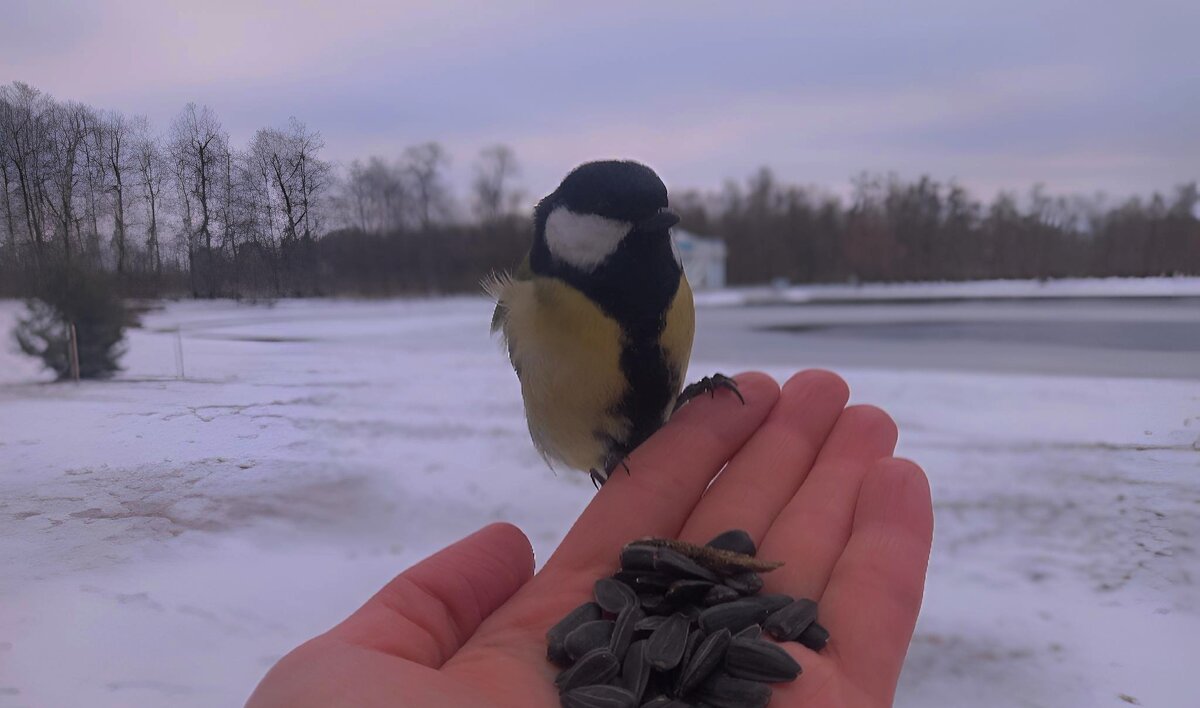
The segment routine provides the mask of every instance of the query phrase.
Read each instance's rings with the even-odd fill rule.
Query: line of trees
[[[793,282],[959,280],[994,278],[1047,278],[1200,274],[1200,193],[1195,182],[1178,186],[1170,195],[1155,194],[1115,202],[1105,197],[1051,196],[1039,185],[1022,197],[1004,191],[987,204],[975,200],[961,185],[940,183],[928,177],[907,181],[896,177],[864,174],[854,179],[849,202],[821,191],[781,183],[764,167],[743,184],[729,182],[720,192],[686,192],[674,198],[686,229],[723,236],[729,245],[728,278],[732,283],[762,283],[781,278]]]
[[[189,103],[163,132],[156,132],[146,119],[56,99],[20,82],[0,87],[0,296],[34,295],[57,268],[109,273],[123,294],[136,296],[253,297],[471,291],[488,271],[513,267],[528,247],[531,228],[516,155],[504,145],[487,148],[475,159],[468,208],[461,207],[447,181],[450,155],[437,143],[414,144],[392,160],[374,157],[338,169],[322,157],[322,136],[294,118],[285,126],[261,128],[243,148],[235,146],[210,108]],[[1169,194],[1123,200],[1053,196],[1040,187],[1021,197],[1004,192],[985,205],[957,184],[874,175],[856,177],[849,199],[780,181],[765,167],[743,183],[731,182],[715,192],[687,191],[671,195],[688,231],[725,238],[729,246],[728,278],[731,283],[911,280],[1177,274],[1200,274],[1200,195],[1194,182]]]

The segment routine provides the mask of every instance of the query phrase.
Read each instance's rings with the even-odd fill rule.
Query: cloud
[[[915,2],[757,3],[752,7],[687,2],[580,4],[540,2],[276,2],[220,0],[189,4],[131,0],[85,3],[28,0],[0,26],[0,76],[26,80],[56,95],[150,116],[162,128],[190,99],[213,106],[236,141],[246,141],[256,128],[299,117],[326,136],[329,156],[341,160],[373,153],[396,155],[408,144],[435,139],[454,150],[456,181],[464,184],[475,150],[502,141],[517,148],[531,192],[547,191],[576,161],[600,155],[635,155],[661,168],[672,184],[711,187],[770,163],[783,178],[840,187],[859,170],[926,172],[985,190],[1045,181],[1053,188],[1143,191],[1198,177],[1200,97],[1191,68],[1199,62],[1200,4],[1185,2],[1081,7],[1065,0],[1022,3]]]

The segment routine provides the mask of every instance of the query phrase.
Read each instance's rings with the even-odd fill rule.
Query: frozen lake
[[[525,530],[544,559],[592,494],[586,476],[548,472],[527,440],[516,379],[486,331],[490,305],[480,299],[374,302],[306,301],[259,307],[222,302],[180,302],[149,314],[131,336],[124,375],[104,384],[47,385],[30,361],[0,352],[0,706],[224,706],[240,704],[268,666],[284,652],[344,616],[395,573],[430,552],[492,520],[510,520]],[[702,309],[694,373],[762,368],[781,379],[804,365],[834,367],[850,381],[853,401],[879,404],[896,416],[901,432],[900,453],[921,462],[932,478],[937,524],[927,599],[898,696],[899,706],[1195,706],[1194,657],[1200,654],[1200,561],[1200,373],[1197,369],[1197,300],[1150,300],[828,305]],[[0,329],[7,330],[19,308],[0,301]]]
[[[796,361],[833,368],[852,367],[1000,372],[1106,376],[1200,379],[1200,298],[1086,299],[897,302],[884,304],[821,304],[704,308],[697,352],[703,358],[733,359],[749,357],[753,361],[785,365]]]

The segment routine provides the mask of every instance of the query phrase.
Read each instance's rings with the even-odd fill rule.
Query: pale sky
[[[148,116],[161,131],[188,100],[211,105],[239,146],[261,125],[284,125],[293,114],[324,135],[329,159],[344,163],[373,153],[393,158],[408,144],[440,140],[452,153],[454,182],[465,186],[477,150],[499,141],[513,146],[524,169],[521,183],[535,196],[548,192],[575,163],[600,157],[632,157],[655,167],[671,188],[717,188],[725,178],[743,178],[765,163],[786,180],[842,192],[860,170],[957,180],[982,197],[1043,182],[1053,192],[1143,193],[1200,178],[1200,1],[983,2],[956,0],[921,2],[497,2],[138,0],[0,0],[0,82],[24,80],[55,96]]]

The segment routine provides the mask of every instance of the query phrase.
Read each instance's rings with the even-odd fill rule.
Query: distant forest
[[[286,126],[262,127],[245,146],[234,146],[214,111],[189,103],[166,129],[156,129],[147,119],[57,99],[20,82],[0,86],[0,296],[33,296],[62,267],[108,273],[126,296],[258,297],[473,292],[487,272],[513,267],[528,246],[531,228],[516,155],[500,144],[476,156],[470,194],[461,201],[447,183],[448,153],[437,143],[417,144],[392,159],[373,157],[338,167],[324,159],[321,135],[293,117]],[[1195,182],[1178,186],[1172,193],[1122,198],[1052,195],[1039,186],[1026,194],[1003,192],[986,204],[955,183],[864,174],[854,179],[849,199],[781,181],[766,166],[743,182],[729,181],[721,190],[672,193],[684,229],[728,242],[728,283],[946,280],[1200,274],[1200,193]]]

